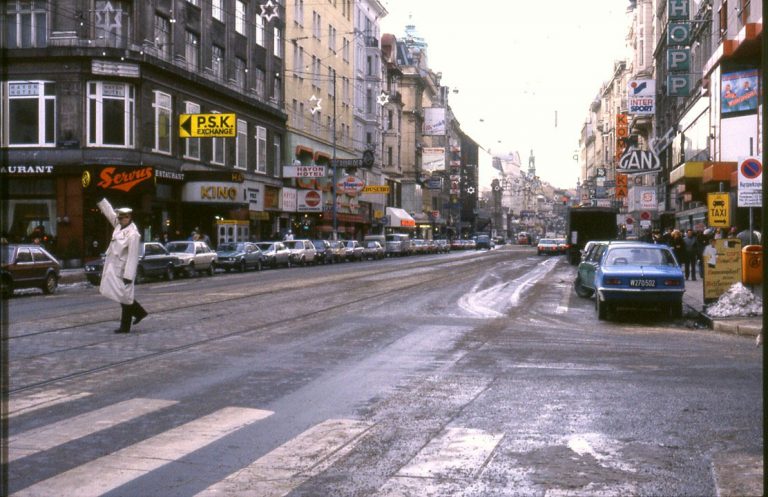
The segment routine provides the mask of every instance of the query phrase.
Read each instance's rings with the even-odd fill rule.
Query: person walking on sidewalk
[[[683,240],[685,247],[685,258],[684,262],[685,266],[685,277],[687,281],[690,277],[694,282],[696,279],[696,272],[697,262],[699,255],[699,244],[697,236],[692,229],[688,229],[685,237]]]
[[[686,247],[681,232],[676,229],[672,231],[670,241],[668,245],[671,247],[677,261],[681,268],[685,262],[686,258]]]
[[[140,240],[141,236],[136,226],[132,221],[132,209],[126,208],[114,209],[105,197],[97,205],[114,229],[111,240],[106,252],[104,266],[99,290],[102,295],[121,304],[122,310],[120,326],[114,333],[129,333],[131,328],[131,321],[133,317],[133,324],[137,324],[148,315],[147,311],[134,299],[134,281],[136,277],[139,255]]]

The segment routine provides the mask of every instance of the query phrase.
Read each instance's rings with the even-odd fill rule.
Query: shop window
[[[6,84],[3,92],[5,96],[3,105],[6,110],[4,126],[9,146],[55,146],[55,111],[56,103],[55,86],[54,82],[34,81],[11,81]]]
[[[215,137],[211,138],[212,148],[212,152],[211,163],[218,165],[225,165],[225,138],[220,138]],[[217,113],[219,112],[213,111],[211,113]]]
[[[9,232],[11,239],[30,242],[35,238],[43,238],[46,236],[56,236],[55,200],[8,200],[7,208],[5,213],[7,225],[10,227]]]
[[[170,154],[171,152],[171,123],[172,103],[170,95],[159,91],[155,91],[153,105],[155,117],[155,145],[153,151]]]
[[[258,126],[257,128],[256,139],[256,172],[262,173],[266,173],[267,159],[266,141],[267,137],[266,128]]]
[[[185,150],[184,157],[189,159],[200,160],[200,138],[185,138]],[[200,113],[200,106],[199,104],[187,101],[185,104],[185,114],[196,114]]]
[[[131,84],[108,82],[88,82],[88,111],[87,116],[88,146],[101,146],[130,147],[134,146],[134,131],[135,109],[134,88]]]
[[[169,19],[160,15],[155,15],[154,31],[155,39],[155,45],[157,49],[157,55],[162,58],[166,59],[170,59],[171,55],[171,24]]]
[[[8,48],[22,48],[45,47],[47,43],[47,9],[45,0],[9,0],[7,4],[6,28]]]
[[[248,126],[246,121],[237,119],[237,124],[236,149],[235,167],[241,169],[247,169],[247,130]]]

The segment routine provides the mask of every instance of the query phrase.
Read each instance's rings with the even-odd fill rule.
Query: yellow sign
[[[708,225],[714,227],[727,227],[730,225],[729,220],[729,215],[730,207],[729,202],[730,198],[728,193],[708,193],[707,197],[708,213]]]
[[[215,137],[236,137],[236,114],[230,113],[228,114],[181,114],[179,117],[179,137],[184,138]]]
[[[703,255],[704,281],[704,300],[713,300],[717,299],[729,289],[733,284],[741,281],[741,240],[735,239],[717,239],[715,244],[716,252],[716,256],[712,262],[711,257],[707,255]]]
[[[375,194],[389,194],[390,189],[388,185],[370,185],[363,188],[362,193]]]

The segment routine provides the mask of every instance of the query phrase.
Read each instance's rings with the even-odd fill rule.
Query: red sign
[[[348,195],[355,195],[361,191],[362,191],[365,186],[365,182],[361,179],[353,176],[349,176],[340,181],[337,184],[337,191],[342,192]]]
[[[645,211],[642,211],[640,215],[641,220],[649,220],[651,219],[651,215],[649,212]]]
[[[321,201],[321,195],[316,191],[308,191],[305,197],[305,202],[307,206],[311,207],[315,207],[319,205]]]
[[[147,185],[154,185],[154,172],[152,167],[124,167],[110,166],[102,168],[98,175],[99,182],[94,185],[105,190],[117,190],[125,192],[130,192],[139,185],[146,182]],[[91,186],[93,179],[90,171],[85,171],[82,176],[82,184],[85,189]]]

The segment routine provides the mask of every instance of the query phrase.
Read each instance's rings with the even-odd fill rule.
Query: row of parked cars
[[[578,296],[585,298],[594,297],[597,318],[604,321],[620,307],[640,307],[663,311],[673,318],[682,317],[685,286],[684,275],[671,249],[666,245],[629,241],[590,241],[584,248],[574,284],[574,289]]]

